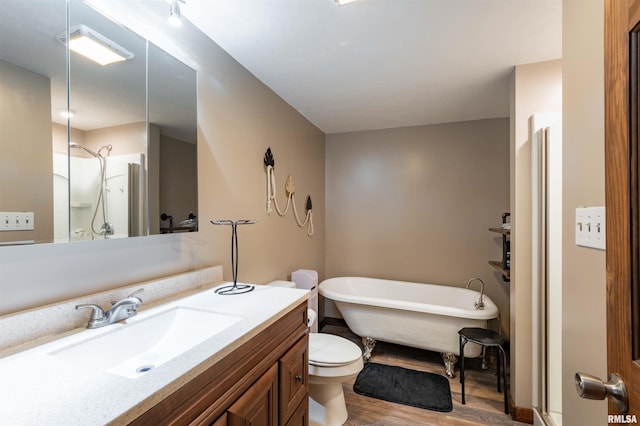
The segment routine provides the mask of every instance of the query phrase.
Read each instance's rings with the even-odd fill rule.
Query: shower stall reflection
[[[144,153],[111,156],[112,145],[105,145],[95,150],[74,142],[69,142],[70,156],[67,170],[67,156],[54,154],[54,191],[63,195],[68,190],[69,198],[55,196],[54,217],[56,241],[71,241],[129,237],[141,235],[144,228],[142,196],[144,192]]]
[[[82,171],[82,178],[79,180],[83,183],[89,183],[88,187],[82,188],[84,194],[94,195],[97,191],[97,200],[93,209],[90,225],[90,234],[93,240],[98,235],[102,237],[107,238],[114,235],[114,225],[108,221],[105,192],[106,188],[106,181],[107,159],[112,149],[112,145],[107,145],[100,147],[97,151],[93,151],[75,142],[70,142],[68,147],[82,150],[97,159],[99,164],[99,169],[97,189],[95,183],[95,175],[90,164],[85,163],[75,164],[76,168]],[[100,230],[96,230],[96,221],[99,211],[102,216]],[[87,232],[85,228],[78,228],[74,233],[85,236]],[[83,219],[80,224],[86,223]]]

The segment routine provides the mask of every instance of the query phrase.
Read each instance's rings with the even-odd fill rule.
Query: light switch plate
[[[23,231],[34,230],[34,212],[0,212],[0,231]]]
[[[606,226],[605,207],[586,207],[582,208],[576,208],[575,233],[576,231],[576,245],[586,247],[604,250],[606,249]]]

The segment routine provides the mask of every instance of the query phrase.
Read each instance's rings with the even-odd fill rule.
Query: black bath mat
[[[383,400],[440,412],[452,412],[452,401],[449,380],[443,376],[431,373],[417,371],[395,366],[390,366],[368,362],[358,376],[354,385],[354,391],[359,394]]]

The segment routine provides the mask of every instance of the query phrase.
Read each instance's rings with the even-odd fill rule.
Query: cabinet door
[[[280,424],[284,425],[300,404],[308,395],[308,335],[305,335],[281,357],[279,362],[280,366],[280,387],[279,396]]]
[[[227,415],[225,412],[223,415],[218,418],[215,422],[210,425],[212,426],[227,426],[228,424],[227,419]]]
[[[275,426],[278,422],[278,365],[274,364],[271,368],[252,385],[227,411],[228,416],[227,423],[230,426]]]
[[[300,404],[285,424],[285,426],[308,426],[309,424],[308,411],[308,407],[309,403],[308,398],[305,398]]]

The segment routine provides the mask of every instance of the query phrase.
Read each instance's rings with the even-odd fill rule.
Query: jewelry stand
[[[254,290],[255,286],[250,284],[237,284],[238,264],[238,248],[237,225],[255,224],[256,220],[239,220],[235,221],[227,220],[212,220],[211,223],[215,225],[230,225],[232,228],[231,251],[231,256],[233,280],[233,284],[221,287],[215,290],[215,293],[222,295],[234,295],[247,293]]]

